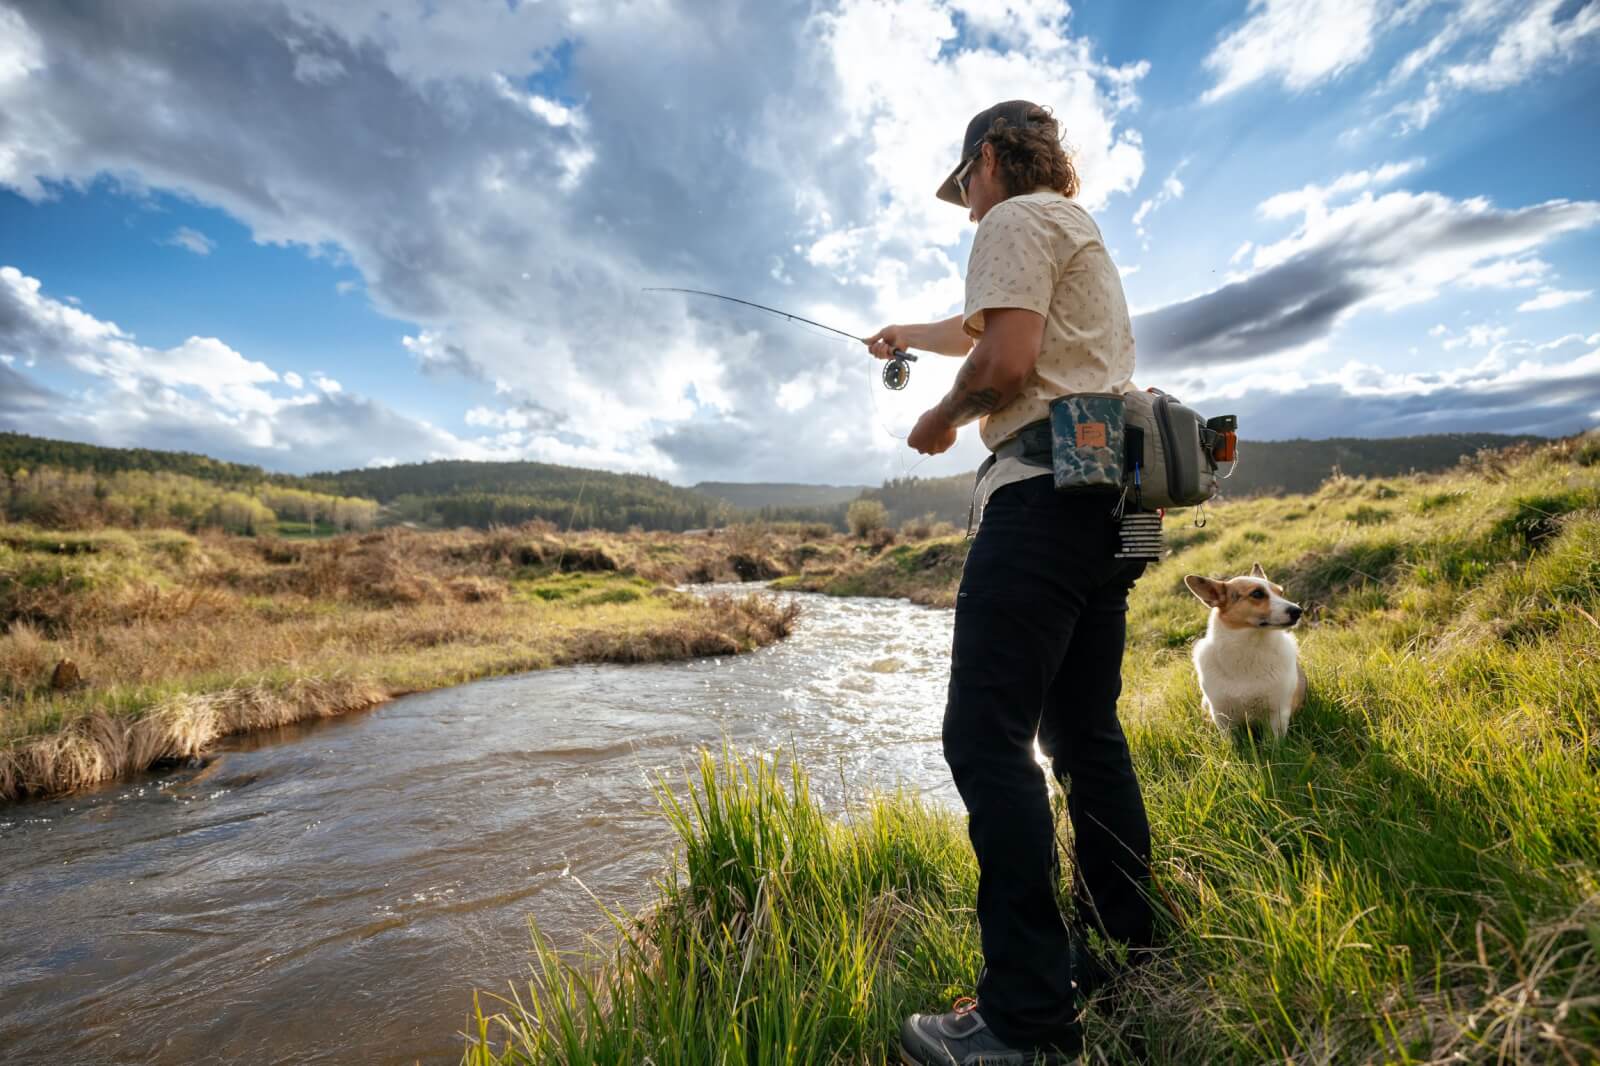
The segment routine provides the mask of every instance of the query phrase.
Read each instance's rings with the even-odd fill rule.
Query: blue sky
[[[899,439],[951,381],[955,361],[924,358],[904,394],[883,392],[860,348],[724,303],[641,293],[653,284],[713,288],[866,333],[884,323],[944,317],[958,309],[972,223],[933,197],[971,112],[1018,95],[1053,106],[1079,156],[1083,193],[1123,274],[1139,345],[1137,382],[1170,390],[1208,413],[1237,412],[1247,439],[1479,430],[1570,433],[1600,420],[1600,0],[1291,0],[1182,4],[841,0],[837,3],[352,0],[341,5],[150,0],[134,19],[107,4],[0,0],[0,428],[113,445],[184,448],[294,472],[436,458],[525,458],[656,474],[682,484],[707,479],[858,483],[971,470],[983,453],[971,429],[950,455],[920,461]]]

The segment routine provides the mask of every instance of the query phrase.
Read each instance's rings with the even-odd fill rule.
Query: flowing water
[[[529,914],[561,948],[579,948],[603,923],[594,899],[632,907],[646,901],[673,843],[649,791],[653,774],[680,774],[699,748],[797,752],[812,772],[817,793],[830,804],[901,785],[957,804],[938,744],[953,615],[896,601],[801,596],[805,614],[791,639],[748,655],[671,664],[561,668],[404,697],[373,711],[234,740],[203,768],[146,775],[94,793],[0,810],[0,1063],[455,1063],[474,988],[499,993],[530,971]]]

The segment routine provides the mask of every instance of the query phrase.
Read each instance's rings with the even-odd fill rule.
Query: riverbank
[[[368,708],[396,695],[501,674],[579,662],[644,662],[744,652],[784,637],[795,614],[769,596],[704,598],[672,590],[673,570],[621,557],[618,545],[533,531],[425,534],[396,530],[313,541],[190,535],[170,530],[61,532],[0,525],[0,799],[68,793],[167,761],[196,757],[221,736]],[[637,555],[714,572],[722,545],[683,544],[638,537]]]
[[[1098,1002],[1086,1014],[1091,1062],[1579,1062],[1600,1055],[1600,705],[1600,449],[1575,441],[1487,458],[1445,476],[1331,482],[1313,496],[1225,504],[1204,529],[1173,530],[1173,555],[1142,578],[1132,597],[1123,716],[1152,819],[1164,953],[1124,989],[1119,1010]],[[869,799],[841,818],[810,800],[804,769],[728,760],[704,763],[689,790],[663,786],[659,800],[680,841],[680,861],[664,879],[657,902],[636,915],[612,915],[619,945],[606,958],[558,957],[538,939],[538,968],[513,1005],[484,998],[466,1060],[475,1065],[533,1062],[891,1061],[899,1018],[971,993],[979,963],[971,911],[976,879],[960,816],[899,797]],[[1218,734],[1202,717],[1188,649],[1206,621],[1181,576],[1241,574],[1256,560],[1309,610],[1300,638],[1311,691],[1286,740]]]

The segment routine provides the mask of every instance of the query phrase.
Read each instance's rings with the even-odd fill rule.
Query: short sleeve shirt
[[[1077,202],[1053,191],[1042,190],[1004,200],[987,213],[975,233],[967,273],[963,328],[974,337],[981,335],[987,310],[1024,307],[1046,318],[1038,361],[1019,395],[1004,407],[981,419],[980,432],[985,445],[992,451],[1026,424],[1048,417],[1050,401],[1068,392],[1126,392],[1134,371],[1134,339],[1119,273],[1111,260],[1094,219]]]

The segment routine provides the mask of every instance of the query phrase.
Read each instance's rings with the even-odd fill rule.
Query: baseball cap
[[[939,199],[958,206],[963,206],[959,188],[956,183],[956,176],[971,157],[978,152],[983,139],[991,130],[996,120],[1003,119],[1012,127],[1025,127],[1031,124],[1027,116],[1037,108],[1035,104],[1025,100],[1010,100],[995,105],[979,113],[971,119],[966,129],[961,156],[957,163],[936,193]]]

